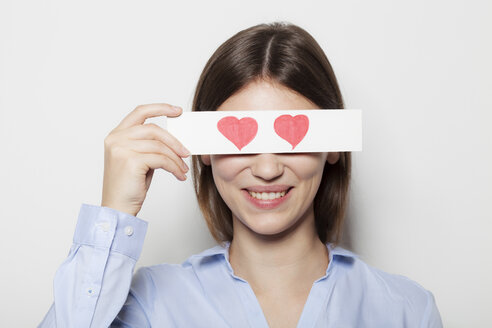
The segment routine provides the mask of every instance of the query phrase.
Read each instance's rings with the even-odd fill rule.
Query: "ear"
[[[328,152],[327,161],[330,165],[336,164],[340,157],[340,153],[338,152]]]
[[[203,164],[207,166],[210,166],[210,155],[200,155],[200,158]]]

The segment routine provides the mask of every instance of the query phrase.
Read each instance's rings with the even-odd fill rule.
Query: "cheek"
[[[302,154],[293,159],[289,164],[297,176],[301,180],[309,180],[317,178],[321,178],[326,160],[326,157],[324,156],[313,154]]]
[[[232,181],[244,168],[244,160],[240,160],[242,159],[237,156],[227,155],[212,155],[211,158],[211,163],[214,180],[216,180],[216,184],[219,183],[220,185],[220,181]]]

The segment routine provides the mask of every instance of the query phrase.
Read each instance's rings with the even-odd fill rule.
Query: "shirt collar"
[[[234,275],[233,270],[230,264],[229,257],[229,252],[230,242],[225,242],[223,246],[219,245],[208,249],[191,257],[201,257],[203,258],[208,257],[218,256],[225,259],[228,270],[232,275],[235,279],[244,280]],[[329,272],[334,264],[333,265],[333,261],[335,257],[348,258],[358,258],[358,255],[340,246],[335,246],[331,243],[327,243],[326,246],[329,252],[329,264],[326,272],[327,276]],[[326,275],[320,279],[326,278]]]

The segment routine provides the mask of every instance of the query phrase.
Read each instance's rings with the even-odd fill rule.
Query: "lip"
[[[283,186],[278,192],[288,189],[288,192],[282,197],[276,199],[270,200],[260,200],[251,196],[247,190],[256,191],[251,189],[245,189],[241,190],[241,191],[247,200],[256,207],[260,209],[273,209],[278,207],[289,199],[291,194],[291,188]],[[265,187],[265,192],[269,191],[274,192],[271,186],[267,186],[269,187]]]
[[[252,186],[245,188],[247,190],[253,192],[279,192],[286,191],[292,187],[293,186],[285,185],[271,185],[267,186],[257,185],[256,186]]]

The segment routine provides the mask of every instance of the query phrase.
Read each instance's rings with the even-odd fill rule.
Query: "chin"
[[[267,237],[274,237],[284,235],[296,222],[280,222],[277,220],[272,219],[268,219],[261,222],[249,222],[246,225],[250,230],[259,235]]]

